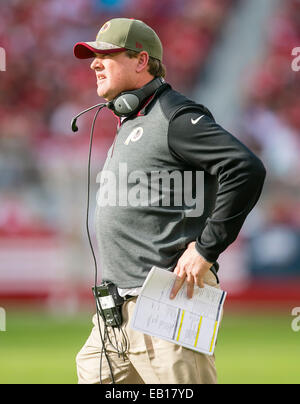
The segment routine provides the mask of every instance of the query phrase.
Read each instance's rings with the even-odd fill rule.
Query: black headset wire
[[[91,249],[95,267],[95,276],[94,287],[96,303],[96,312],[99,331],[102,345],[100,357],[100,384],[102,384],[102,377],[101,379],[102,371],[102,366],[103,352],[104,352],[110,371],[112,382],[115,385],[115,381],[111,364],[105,347],[105,343],[107,331],[105,325],[104,336],[103,338],[100,322],[100,314],[101,306],[99,303],[97,292],[98,270],[97,262],[93,246],[91,239],[89,227],[89,217],[90,195],[91,171],[91,158],[93,139],[95,123],[99,113],[107,105],[103,103],[98,109],[95,114],[91,128],[90,136],[90,140],[88,160],[87,187],[87,200],[86,223],[86,227],[88,238],[89,244]]]
[[[91,127],[90,138],[89,153],[88,158],[87,193],[86,228],[90,247],[92,252],[95,268],[94,296],[96,303],[96,312],[98,325],[102,346],[100,356],[100,384],[102,384],[101,373],[102,375],[102,364],[103,352],[108,363],[113,384],[115,384],[112,368],[105,346],[106,338],[119,355],[123,355],[125,361],[125,354],[129,346],[128,338],[125,331],[121,328],[121,324],[118,325],[118,331],[122,334],[123,340],[121,344],[121,349],[119,349],[119,344],[116,337],[115,329],[113,329],[113,333],[116,343],[116,347],[112,342],[108,332],[106,323],[104,320],[104,336],[103,336],[100,324],[100,313],[104,319],[104,314],[100,303],[97,291],[98,271],[97,261],[91,239],[89,227],[89,217],[90,195],[91,169],[91,158],[93,138],[95,123],[99,113],[105,106],[113,110],[114,104],[112,101],[107,103],[98,104],[83,111],[75,117],[73,119],[71,123],[72,129],[75,133],[79,130],[76,124],[78,117],[92,109],[99,107],[95,114]],[[124,340],[125,344],[123,344]]]
[[[115,331],[113,327],[113,332],[116,343],[116,347],[110,338],[105,321],[104,324],[104,336],[102,333],[100,319],[100,313],[102,313],[102,310],[97,293],[98,269],[97,261],[94,250],[90,234],[89,225],[89,217],[90,195],[91,171],[91,159],[93,138],[95,123],[99,113],[108,104],[102,104],[96,112],[93,121],[91,128],[90,138],[90,142],[88,160],[88,175],[87,182],[88,186],[87,193],[87,203],[86,226],[89,244],[92,252],[95,269],[94,294],[96,301],[96,310],[98,326],[102,345],[100,357],[100,384],[102,384],[102,378],[101,380],[102,371],[102,367],[103,353],[104,353],[109,366],[111,377],[113,384],[115,384],[115,380],[113,375],[113,371],[111,365],[105,346],[106,338],[119,355],[123,355],[123,359],[125,360],[125,354],[128,348],[128,339],[120,325],[118,327],[119,333],[120,331],[126,344],[121,343],[121,348],[120,350]]]
[[[116,337],[115,329],[113,329],[113,333],[116,345],[116,347],[112,342],[110,336],[108,332],[106,324],[104,320],[104,336],[103,336],[100,323],[100,313],[104,319],[104,317],[102,308],[99,299],[97,291],[98,271],[97,261],[91,239],[89,227],[89,217],[90,195],[91,169],[91,159],[93,138],[95,125],[99,112],[105,107],[111,108],[111,103],[103,103],[92,107],[82,112],[73,119],[72,123],[72,127],[73,131],[77,131],[76,121],[78,117],[92,109],[99,107],[96,112],[92,123],[90,135],[90,140],[88,160],[87,197],[86,227],[88,238],[89,244],[92,252],[95,268],[94,296],[96,301],[96,310],[98,326],[102,345],[100,357],[100,384],[102,384],[101,376],[102,372],[102,363],[103,353],[104,353],[109,366],[111,376],[113,384],[115,384],[112,368],[105,346],[106,338],[119,355],[123,355],[125,361],[125,354],[127,350],[129,345],[127,336],[123,329],[121,328],[121,324],[117,326],[118,331],[122,334],[123,340],[121,344],[121,349],[119,348],[119,344]]]

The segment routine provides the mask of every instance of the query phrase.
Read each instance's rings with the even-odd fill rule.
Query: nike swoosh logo
[[[194,120],[195,119],[191,119],[191,121],[193,125],[197,124],[204,115],[203,115],[198,118]]]

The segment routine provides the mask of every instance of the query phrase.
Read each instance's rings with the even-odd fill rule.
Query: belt
[[[127,301],[133,298],[137,297],[138,296],[126,295],[123,297],[124,301]]]

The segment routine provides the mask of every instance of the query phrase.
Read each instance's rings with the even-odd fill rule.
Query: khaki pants
[[[205,355],[166,341],[140,333],[131,329],[130,322],[134,311],[137,298],[132,298],[124,303],[122,310],[124,319],[122,329],[126,335],[129,342],[125,357],[119,355],[107,339],[105,343],[116,384],[217,384],[217,379],[214,356]],[[100,370],[101,342],[98,325],[97,314],[93,318],[94,327],[88,339],[76,358],[79,384],[100,384]],[[103,353],[102,361],[101,378],[103,385],[112,383],[109,365]],[[205,279],[205,283],[218,288],[215,276],[209,271]],[[110,340],[115,341],[113,328],[108,327]],[[103,323],[100,317],[101,329],[103,334]]]

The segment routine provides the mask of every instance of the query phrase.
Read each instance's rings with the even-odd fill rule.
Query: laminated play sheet
[[[219,289],[206,285],[203,289],[195,285],[193,299],[187,298],[187,290],[186,281],[176,296],[172,301],[169,297],[176,277],[176,274],[157,267],[153,267],[150,272],[144,284],[141,292],[138,298],[133,319],[131,325],[132,328],[143,333],[163,339],[196,351],[211,355],[213,354],[218,333],[223,305],[226,297],[226,292]]]

